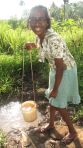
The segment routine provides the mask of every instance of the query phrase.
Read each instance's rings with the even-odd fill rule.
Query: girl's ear
[[[49,25],[47,21],[46,26],[47,30]]]

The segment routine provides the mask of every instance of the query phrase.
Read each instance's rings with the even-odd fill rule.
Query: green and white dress
[[[78,88],[77,68],[74,58],[71,54],[66,45],[65,41],[55,32],[51,29],[48,29],[46,33],[41,47],[40,43],[40,39],[38,37],[37,42],[38,47],[39,45],[39,51],[38,55],[40,63],[45,61],[45,57],[48,61],[50,66],[49,79],[49,84],[48,88],[45,92],[46,97],[49,99],[49,102],[52,106],[60,108],[66,108],[69,102],[73,104],[79,104],[80,102],[80,98]],[[66,70],[64,70],[62,79],[58,89],[58,93],[56,97],[54,99],[53,97],[49,98],[50,93],[53,88],[55,81],[56,72],[56,68],[54,60],[56,58],[63,58],[64,64],[66,64]]]

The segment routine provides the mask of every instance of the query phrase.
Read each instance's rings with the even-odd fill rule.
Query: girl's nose
[[[39,21],[36,21],[35,24],[35,26],[39,26],[40,25]]]

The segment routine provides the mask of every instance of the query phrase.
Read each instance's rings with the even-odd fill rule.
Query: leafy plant
[[[81,106],[83,105],[79,106],[77,110],[73,116],[72,117],[73,121],[78,121],[81,117],[83,120],[83,106]]]
[[[2,132],[4,131],[0,129],[0,148],[4,148],[6,144],[6,136],[4,132]]]
[[[10,92],[21,87],[22,80],[23,58],[23,49],[24,43],[29,42],[35,42],[35,37],[34,33],[30,30],[23,29],[23,25],[22,27],[18,25],[18,27],[13,29],[7,22],[2,22],[4,21],[0,22],[0,54],[1,52],[0,59],[0,93],[9,92]],[[53,18],[52,20],[52,27],[55,31],[59,32],[61,36],[65,39],[68,47],[75,59],[77,64],[78,70],[78,75],[79,87],[82,103],[83,101],[83,64],[82,60],[83,54],[83,32],[82,23],[79,22],[83,22],[82,20],[75,21],[72,19],[66,20],[61,22],[59,21],[55,21]],[[48,80],[48,73],[49,69],[48,64],[45,60],[45,63],[39,63],[37,57],[36,58],[37,52],[36,48],[35,50],[34,48],[32,51],[32,57],[33,71],[36,82],[35,82],[37,87],[39,87],[38,78],[40,78],[45,81],[45,84],[47,84]],[[30,56],[29,52],[25,50],[24,53],[24,80],[28,81],[29,80],[31,79],[31,75]]]

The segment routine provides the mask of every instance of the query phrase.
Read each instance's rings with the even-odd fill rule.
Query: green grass
[[[0,22],[0,64],[0,93],[8,93],[16,89],[20,89],[18,88],[21,87],[22,78],[21,80],[22,74],[22,59],[23,49],[24,43],[29,42],[35,42],[35,37],[34,33],[30,30],[26,29],[24,31],[21,26],[15,29],[13,29],[9,24],[8,26],[7,22]],[[83,27],[78,25],[79,23],[72,20],[68,20],[61,22],[57,22],[53,20],[52,21],[52,27],[53,27],[55,31],[59,32],[61,35],[66,41],[67,45],[75,59],[78,67],[78,74],[79,86],[80,94],[83,101],[83,64],[82,60],[83,54]],[[48,75],[48,68],[47,63],[43,64],[42,63],[38,63],[38,60],[36,56],[37,52],[37,50],[33,49],[32,54],[33,66],[33,70],[35,74],[36,72],[37,78],[40,74],[41,79],[45,80],[46,84],[47,83]],[[28,80],[30,75],[31,70],[30,69],[30,55],[28,51],[25,51],[24,54],[25,61],[24,65],[25,71],[25,80],[29,81]]]
[[[2,132],[4,131],[0,129],[0,148],[4,148],[6,144],[6,136],[4,132]]]

